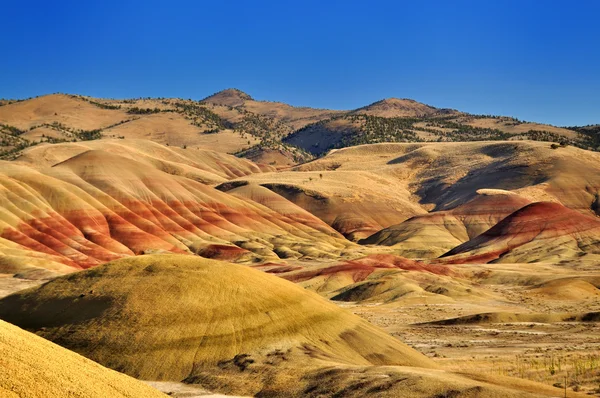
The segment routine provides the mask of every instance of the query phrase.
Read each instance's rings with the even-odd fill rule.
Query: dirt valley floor
[[[377,325],[447,368],[460,372],[487,374],[488,378],[497,375],[511,376],[564,387],[566,379],[568,389],[585,392],[590,395],[600,396],[600,299],[599,290],[578,290],[581,281],[594,274],[592,269],[580,272],[557,265],[534,265],[512,264],[504,268],[515,277],[514,284],[478,282],[473,285],[490,296],[484,298],[457,300],[445,302],[429,298],[407,299],[402,303],[338,303],[343,307]],[[557,283],[566,285],[566,297],[554,297],[522,283],[542,272],[557,275],[563,274],[568,275]],[[498,267],[478,267],[481,271],[494,273]],[[579,314],[590,314],[587,319]]]

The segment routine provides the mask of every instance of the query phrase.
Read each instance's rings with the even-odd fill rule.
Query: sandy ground
[[[196,385],[191,385],[182,383],[172,382],[150,381],[144,381],[145,383],[158,390],[174,398],[196,398],[200,397],[205,398],[223,398],[227,397],[234,398],[243,398],[239,396],[233,396],[218,394],[214,394]]]
[[[600,311],[600,301],[597,297],[578,300],[554,300],[534,295],[522,286],[511,284],[480,284],[479,288],[503,299],[476,302],[430,303],[405,304],[397,303],[380,304],[337,303],[343,307],[379,326],[409,345],[430,357],[447,369],[462,372],[476,371],[492,375],[501,375],[517,377],[552,385],[563,385],[566,376],[569,390],[584,392],[592,396],[600,396],[600,324],[596,322],[507,322],[484,324],[450,325],[430,325],[421,323],[486,312],[529,313],[548,314],[594,312]],[[584,271],[569,267],[537,264],[518,264],[504,269],[516,272],[518,266],[522,268],[522,277],[528,277],[528,272],[537,271],[542,277],[546,274],[578,276],[590,275],[589,267]],[[492,269],[499,265],[490,264],[482,267]]]
[[[10,274],[0,274],[0,298],[4,297],[15,292],[39,285],[47,281],[45,280],[33,280],[17,278]]]

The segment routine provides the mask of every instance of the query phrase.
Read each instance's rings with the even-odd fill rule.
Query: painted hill
[[[368,171],[343,171],[323,170],[302,172],[296,171],[284,171],[276,173],[267,173],[261,176],[249,176],[236,179],[237,182],[256,184],[266,188],[281,196],[319,218],[350,240],[357,241],[391,224],[400,222],[416,214],[426,213],[424,209],[413,201],[410,193],[391,176],[381,175],[377,176]]]
[[[451,301],[450,297],[457,295],[461,289],[466,289],[451,279],[456,274],[451,267],[443,264],[428,264],[389,254],[372,254],[365,257],[333,263],[317,264],[311,266],[279,267],[268,264],[256,266],[266,272],[275,274],[336,301],[357,302],[385,302],[389,303],[394,301],[419,299],[425,297],[431,302],[435,301],[444,302]],[[444,286],[443,290],[438,288]]]
[[[413,257],[438,257],[453,248],[481,234],[512,213],[530,203],[530,201],[509,191],[499,190],[483,190],[476,191],[479,195],[467,202],[451,210],[435,212],[415,216],[399,224],[388,227],[358,242],[360,243],[393,246],[396,252],[404,256]]]
[[[582,214],[596,215],[600,181],[600,155],[571,147],[552,149],[548,143],[522,142],[387,144],[366,145],[338,150],[320,159],[283,171],[214,151],[168,147],[145,140],[104,140],[42,145],[26,149],[19,162],[3,162],[0,174],[0,252],[4,256],[1,271],[10,274],[38,272],[44,270],[61,273],[92,266],[126,256],[164,251],[199,254],[208,257],[243,262],[289,259],[331,259],[359,248],[347,240],[358,241],[377,233],[369,243],[388,245],[403,242],[400,246],[391,248],[395,253],[415,257],[440,255],[491,227],[525,202],[554,201]],[[433,245],[430,234],[437,236]]]
[[[2,370],[0,374],[0,396],[8,398],[36,398],[46,397],[50,398],[77,397],[126,397],[130,398],[145,397],[165,397],[167,396],[141,382],[130,377],[106,368],[94,362],[35,335],[3,321],[0,321],[0,366]]]
[[[36,167],[53,167],[76,156],[89,151],[103,151],[142,163],[151,168],[156,168],[169,174],[185,176],[198,181],[208,183],[218,183],[233,178],[266,171],[274,171],[273,167],[267,165],[257,164],[216,151],[191,148],[189,150],[178,147],[161,145],[147,140],[98,140],[73,143],[43,144],[26,149],[18,161]]]
[[[473,239],[453,249],[441,257],[444,262],[464,263],[507,262],[511,263],[545,261],[552,262],[589,256],[600,255],[600,220],[594,217],[581,214],[556,203],[544,202],[537,202],[529,205],[513,213],[489,230]]]
[[[249,161],[210,151],[174,149],[145,141],[101,141],[83,145],[78,143],[50,145],[33,148],[24,156],[32,165],[14,162],[3,162],[0,174],[0,182],[3,188],[0,192],[0,250],[5,257],[0,270],[10,273],[32,272],[41,268],[61,273],[96,265],[125,256],[156,252],[194,253],[209,257],[241,261],[277,258],[276,250],[286,250],[291,257],[330,257],[351,245],[321,220],[290,203],[279,208],[224,193],[207,184],[223,182],[230,178],[262,171]]]
[[[260,391],[277,367],[273,368],[273,360],[284,370],[297,372],[331,363],[362,365],[404,365],[430,368],[435,366],[427,358],[358,317],[344,311],[320,297],[284,280],[247,267],[189,256],[153,255],[120,260],[86,271],[59,278],[41,286],[18,293],[0,300],[0,318],[18,325],[107,366],[144,380],[186,380],[202,384],[217,377],[235,393],[250,394]]]

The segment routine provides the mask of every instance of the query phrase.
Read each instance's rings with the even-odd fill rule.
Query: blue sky
[[[453,1],[149,1],[49,1],[3,0],[3,28],[0,37],[0,98],[21,98],[55,92],[64,92],[115,98],[147,96],[200,99],[224,88],[237,87],[258,99],[283,101],[295,105],[340,109],[353,109],[386,97],[412,98],[438,107],[450,107],[473,113],[512,115],[524,119],[563,125],[600,123],[600,1],[507,0]]]

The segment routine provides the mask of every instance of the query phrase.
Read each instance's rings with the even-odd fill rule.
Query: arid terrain
[[[170,396],[353,397],[600,397],[600,160],[598,129],[593,126],[563,128],[501,116],[473,115],[458,110],[438,108],[407,99],[386,99],[349,111],[306,108],[255,99],[239,90],[227,89],[198,101],[169,98],[101,99],[78,95],[56,94],[0,103],[0,368],[0,395],[9,397],[114,396],[133,397]]]

